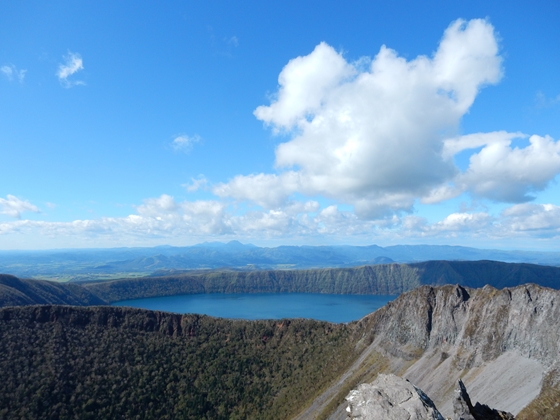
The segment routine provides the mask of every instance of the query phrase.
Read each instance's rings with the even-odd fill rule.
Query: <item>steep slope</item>
[[[83,306],[84,305],[97,305],[106,304],[106,302],[92,293],[87,289],[75,284],[69,284],[57,283],[48,281],[20,279],[10,275],[0,274],[0,307],[9,306],[16,306],[38,304],[50,304],[73,305]]]
[[[348,390],[363,382],[371,382],[379,372],[398,374],[418,386],[432,398],[442,414],[449,416],[452,412],[451,402],[455,383],[462,377],[473,400],[516,414],[540,393],[545,377],[552,384],[548,387],[555,390],[559,382],[557,373],[560,351],[560,292],[531,284],[500,290],[487,286],[481,289],[472,289],[459,286],[422,287],[401,296],[381,309],[361,320],[358,324],[366,324],[368,333],[361,340],[370,343],[361,360],[353,365],[347,378],[318,399],[322,403],[310,412],[304,412],[300,418],[323,418],[333,411],[332,419],[339,418],[344,409],[343,404],[336,409],[336,401],[341,402]]]

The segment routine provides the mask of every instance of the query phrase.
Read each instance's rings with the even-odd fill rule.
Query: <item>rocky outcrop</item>
[[[422,390],[413,385],[409,381],[392,374],[387,375],[379,374],[376,380],[370,384],[360,384],[356,390],[352,390],[346,397],[348,404],[346,410],[348,414],[346,420],[445,420],[432,401]],[[465,385],[459,379],[455,393],[455,397],[453,401],[454,414],[451,420],[514,420],[514,416],[510,413],[493,409],[478,402],[473,406]]]
[[[346,399],[348,403],[347,411],[348,415],[347,419],[374,420],[382,419],[387,420],[445,420],[439,412],[429,397],[408,381],[397,376],[380,374],[372,384],[361,384],[357,389],[350,392]]]

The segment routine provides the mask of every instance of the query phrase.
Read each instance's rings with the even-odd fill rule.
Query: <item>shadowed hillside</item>
[[[72,305],[84,306],[89,305],[99,305],[106,304],[106,302],[93,294],[87,289],[76,284],[64,283],[36,280],[27,280],[4,274],[0,274],[0,307],[9,306],[16,306],[38,304],[49,304]]]

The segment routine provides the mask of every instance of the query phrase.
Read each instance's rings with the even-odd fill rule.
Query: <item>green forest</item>
[[[358,322],[347,325],[305,320],[256,321],[238,321],[195,315],[177,315],[126,308],[96,307],[29,306],[0,309],[0,419],[11,419],[279,419],[292,417],[326,386],[338,377],[357,356],[356,339],[364,333]]]

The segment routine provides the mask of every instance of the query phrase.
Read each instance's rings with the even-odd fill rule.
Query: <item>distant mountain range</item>
[[[396,262],[401,263],[410,263],[434,260],[465,261],[487,260],[560,266],[560,252],[514,251],[481,249],[458,246],[416,245],[402,245],[383,247],[374,245],[366,246],[295,246],[263,247],[232,241],[227,243],[209,242],[187,247],[162,246],[150,248],[78,249],[37,251],[0,251],[0,272],[13,274],[22,277],[60,276],[66,280],[85,280],[125,273],[138,273],[142,275],[153,273],[168,274],[173,270],[231,269],[244,271],[270,269],[295,269],[341,267],[349,267]]]

